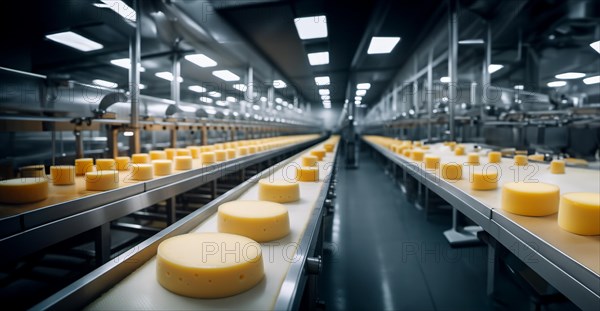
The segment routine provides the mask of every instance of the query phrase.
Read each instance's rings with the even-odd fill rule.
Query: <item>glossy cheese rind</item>
[[[309,156],[304,156],[301,158],[301,162],[302,166],[315,166],[317,165],[318,157],[313,155],[307,155]]]
[[[75,167],[70,165],[60,165],[58,166],[51,166],[50,168],[51,178],[54,185],[71,185],[75,183]]]
[[[31,203],[43,200],[48,197],[48,179],[41,177],[22,177],[24,178],[9,179],[0,181],[0,203],[15,204]]]
[[[527,156],[523,155],[515,155],[514,158],[514,164],[517,166],[524,166],[528,165],[528,160]]]
[[[442,178],[446,179],[447,180],[460,180],[462,177],[462,165],[461,165],[457,163],[443,163],[440,169]]]
[[[258,284],[264,277],[264,267],[261,248],[260,244],[248,238],[237,235],[222,233],[194,233],[176,236],[165,240],[158,245],[156,260],[156,275],[158,283],[166,289],[179,295],[196,298],[220,298],[232,296],[248,290]]]
[[[94,170],[94,166],[93,159],[91,158],[81,158],[75,160],[75,172],[77,176],[81,176],[88,172],[90,172]]]
[[[93,191],[104,191],[113,189],[118,188],[119,184],[119,176],[118,171],[114,170],[99,170],[101,171],[90,172],[86,173],[85,178],[86,186],[86,190]]]
[[[125,171],[129,169],[131,161],[130,157],[126,156],[121,156],[115,158],[117,170],[121,171]]]
[[[263,201],[267,201],[281,203],[286,203],[298,201],[300,198],[300,188],[297,182],[282,180],[275,180],[271,181],[267,179],[261,179],[258,183],[259,188],[258,192],[258,196],[259,200]]]
[[[218,162],[222,162],[227,160],[227,154],[225,150],[215,150],[215,160]]]
[[[228,149],[225,149],[226,155],[227,153],[227,158],[228,160],[235,159],[237,155],[236,152],[236,150],[232,148]]]
[[[259,242],[266,242],[276,240],[284,237],[288,235],[290,231],[290,227],[288,209],[280,203],[264,201],[231,201],[220,205],[218,209],[218,232],[235,234],[244,236]]]
[[[550,170],[552,174],[565,174],[565,162],[561,160],[553,160],[550,164]]]
[[[134,163],[136,164],[132,164],[131,179],[134,180],[144,181],[153,179],[153,164],[143,163]]]
[[[210,151],[208,152],[204,152],[200,154],[201,163],[204,165],[212,164],[216,162],[216,156],[215,152]]]
[[[133,154],[132,157],[132,163],[150,163],[151,159],[149,155],[150,154],[143,153],[139,153],[137,154]]]
[[[308,182],[317,182],[319,179],[319,170],[317,166],[312,166],[314,167],[296,167],[296,179],[297,181]]]
[[[172,172],[172,160],[153,160],[152,162],[154,171],[154,175],[159,176],[163,176],[170,175]]]
[[[425,151],[420,149],[415,149],[411,151],[410,157],[412,160],[420,162],[423,161],[425,155]]]
[[[487,168],[489,169],[479,171],[479,170],[472,172],[470,181],[471,189],[476,190],[492,190],[497,189],[498,185],[498,172],[495,170]]]
[[[167,159],[167,155],[165,151],[153,150],[154,151],[150,151],[149,154],[151,158],[151,160],[163,160]]]
[[[426,155],[424,158],[424,162],[426,170],[427,169],[433,170],[431,169],[436,169],[440,166],[440,162],[441,158],[438,156],[431,155]]]
[[[116,161],[113,159],[96,159],[96,170],[100,171],[105,170],[116,170]]]
[[[501,206],[503,210],[515,214],[527,216],[544,216],[553,214],[557,212],[559,205],[560,191],[558,186],[544,183],[509,182],[503,185],[502,190]]]
[[[561,228],[570,232],[581,235],[600,235],[600,193],[567,193],[562,196],[560,200],[558,215],[558,223]]]
[[[177,170],[188,170],[192,169],[193,165],[193,160],[191,156],[174,156],[175,168]]]
[[[466,164],[471,165],[479,165],[480,163],[480,159],[479,154],[475,153],[470,153],[467,155],[467,159]]]
[[[499,163],[501,162],[501,158],[502,156],[501,152],[493,151],[488,153],[488,159],[489,163]]]

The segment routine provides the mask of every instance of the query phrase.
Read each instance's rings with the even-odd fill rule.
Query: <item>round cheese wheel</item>
[[[441,172],[442,178],[446,179],[447,180],[460,180],[462,177],[462,167],[460,164],[456,163],[444,163],[441,168]]]
[[[19,176],[22,177],[33,177],[46,178],[45,167],[46,166],[42,164],[40,165],[34,165],[24,166],[19,168]]]
[[[218,207],[218,232],[236,234],[245,236],[258,242],[266,242],[276,240],[284,237],[288,235],[290,231],[289,217],[287,208],[283,205],[278,203],[265,201],[240,201],[226,202]]]
[[[514,164],[518,166],[525,166],[529,163],[528,162],[527,156],[523,155],[515,155],[514,158]]]
[[[527,216],[544,216],[553,214],[558,211],[559,203],[559,187],[554,185],[543,183],[511,182],[503,185],[502,190],[502,209],[511,213]]]
[[[232,160],[230,159],[235,159],[236,157],[236,150],[232,148],[225,150],[227,154],[227,159]]]
[[[480,163],[480,161],[479,154],[475,153],[470,153],[467,155],[467,159],[466,164],[471,165],[479,165]]]
[[[50,168],[51,178],[54,185],[71,185],[75,183],[75,167],[71,165],[61,165],[59,166],[51,166]]]
[[[498,185],[498,172],[495,170],[489,168],[485,170],[477,171],[472,172],[471,177],[471,189],[476,190],[492,190],[497,189]]]
[[[93,160],[92,158],[81,158],[75,160],[75,172],[77,176],[80,176],[85,174],[85,173],[93,171],[94,167]]]
[[[423,161],[425,153],[425,151],[420,149],[413,149],[410,156],[412,160],[420,162]]]
[[[4,180],[0,181],[0,202],[10,204],[19,204],[37,202],[46,199],[48,196],[48,181],[46,178],[36,177],[24,177],[20,178]]]
[[[240,146],[242,147],[238,147],[238,153],[240,156],[244,156],[248,154],[248,147],[246,146]]]
[[[95,191],[102,191],[114,189],[119,186],[119,176],[118,171],[114,170],[98,170],[100,171],[86,173],[85,178],[86,186],[86,190]]]
[[[458,146],[454,147],[454,154],[457,156],[461,156],[465,154],[465,150],[464,146]]]
[[[172,160],[153,160],[152,163],[153,164],[154,174],[157,176],[161,176],[170,175],[172,172]]]
[[[215,152],[202,152],[200,156],[201,162],[203,165],[206,164],[212,164],[216,162],[216,157]]]
[[[215,160],[218,162],[226,161],[227,159],[227,155],[226,151],[222,150],[217,150],[213,153],[215,153]]]
[[[425,168],[428,169],[436,169],[438,168],[440,164],[440,160],[441,160],[439,156],[430,155],[426,155],[424,158]]]
[[[153,150],[155,151],[150,151],[149,153],[151,160],[156,160],[167,159],[167,155],[165,151],[161,151]]]
[[[314,166],[312,167],[296,167],[296,180],[306,182],[317,182],[319,179],[319,171],[318,167]]]
[[[600,193],[567,193],[562,196],[560,200],[558,215],[558,223],[560,227],[570,232],[581,235],[600,235]]]
[[[324,150],[327,152],[333,152],[334,148],[334,143],[325,143],[324,146]]]
[[[257,148],[256,145],[250,145],[252,146],[248,146],[248,154],[253,154],[257,152]]]
[[[164,151],[166,153],[167,159],[172,160],[176,154],[176,148],[165,148]]]
[[[403,154],[405,157],[409,157],[410,158],[412,150],[411,152],[411,149],[407,148],[405,150],[404,148]]]
[[[117,170],[121,171],[125,171],[129,169],[129,164],[130,166],[131,161],[130,157],[126,156],[120,156],[122,157],[117,157],[115,158]]]
[[[310,154],[317,157],[319,161],[322,161],[325,156],[326,153],[325,150],[313,150],[309,152],[311,153]]]
[[[132,163],[150,163],[151,159],[149,155],[145,153],[140,153],[136,154],[133,154],[132,157]]]
[[[193,159],[198,159],[201,152],[199,147],[195,146],[187,146],[186,148],[190,151],[190,155],[191,155]]]
[[[300,188],[298,183],[296,182],[282,180],[278,180],[270,181],[266,179],[263,179],[258,182],[259,188],[259,195],[258,193],[259,200],[266,201],[276,202],[281,203],[285,203],[297,201],[300,199]]]
[[[175,169],[178,170],[188,170],[192,169],[193,165],[192,164],[192,157],[190,156],[175,156],[174,159],[175,165]]]
[[[488,153],[488,159],[489,163],[499,163],[501,162],[501,158],[502,156],[501,152],[493,151]]]
[[[561,160],[553,160],[550,164],[550,170],[552,174],[564,174],[565,172],[565,162]]]
[[[544,161],[544,155],[540,154],[536,154],[532,155],[529,155],[528,158],[529,160],[536,161]]]
[[[156,273],[158,283],[166,289],[180,295],[196,298],[220,298],[235,295],[250,289],[260,282],[264,276],[264,270],[261,247],[257,242],[242,236],[223,233],[193,233],[176,236],[165,240],[158,245],[156,260]]]
[[[136,163],[132,165],[131,179],[143,181],[152,179],[153,177],[153,164],[143,163]]]
[[[176,152],[175,156],[192,156],[191,151],[189,149],[185,148],[179,148],[175,150],[177,151]]]
[[[308,155],[310,156],[303,156],[301,160],[302,167],[303,166],[315,166],[317,165],[318,157],[317,157],[313,155]]]
[[[96,162],[96,168],[98,171],[105,170],[116,170],[116,161],[113,159],[97,159]]]

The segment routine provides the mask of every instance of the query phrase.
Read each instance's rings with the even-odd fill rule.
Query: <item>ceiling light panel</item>
[[[309,39],[324,38],[328,36],[326,15],[319,15],[321,16],[316,16],[297,18],[294,19],[294,23],[298,32],[300,39],[305,40]]]
[[[385,54],[390,53],[400,40],[400,37],[372,37],[367,53],[370,54]]]

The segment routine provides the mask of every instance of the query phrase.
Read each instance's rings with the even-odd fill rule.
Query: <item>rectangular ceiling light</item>
[[[173,79],[173,76],[171,72],[159,72],[155,73],[155,77],[156,76],[163,79],[170,81],[174,80]],[[183,78],[181,77],[178,78],[179,83],[183,82]]]
[[[598,53],[600,53],[600,41],[596,41],[596,42],[591,43],[590,46],[592,48]]]
[[[297,18],[294,19],[294,23],[298,32],[300,39],[304,40],[309,39],[324,38],[328,36],[326,16],[320,15],[321,16],[316,16]]]
[[[583,79],[583,82],[587,85],[596,84],[600,83],[600,76],[594,76],[590,77]]]
[[[490,74],[492,74],[498,71],[504,67],[503,65],[497,64],[491,64],[488,66],[488,70]]]
[[[93,80],[92,83],[97,85],[100,86],[108,88],[117,88],[118,86],[116,83],[99,79],[95,79],[97,80]]]
[[[473,45],[484,44],[484,40],[482,39],[466,39],[464,40],[460,40],[458,43],[458,44],[463,45]]]
[[[218,100],[215,103],[216,105],[221,106],[228,106],[228,103],[226,101]]]
[[[235,84],[234,83],[233,88],[242,92],[245,92],[247,90],[247,86],[244,84]]]
[[[568,72],[564,73],[555,75],[555,78],[558,79],[579,79],[585,77],[586,75],[585,73],[575,72]]]
[[[357,96],[353,99],[355,99],[355,101],[362,101],[362,97],[361,96]]]
[[[139,84],[139,89],[141,90],[146,89],[146,85],[142,84]]]
[[[288,87],[287,86],[287,85],[284,81],[280,80],[274,80],[273,83],[273,87],[277,89],[284,88]]]
[[[330,95],[330,90],[328,89],[319,89],[319,95]]]
[[[370,54],[385,54],[390,53],[400,40],[400,37],[372,37],[367,53]]]
[[[217,62],[203,54],[192,54],[190,55],[186,55],[184,58],[187,60],[200,67],[206,68],[207,67],[212,67],[217,66]]]
[[[310,65],[314,66],[319,65],[324,65],[329,63],[329,52],[318,52],[316,53],[308,53],[308,57]]]
[[[362,90],[366,90],[370,89],[371,85],[370,83],[358,83],[357,85],[357,89]]]
[[[441,77],[440,82],[445,83],[450,83],[450,77]]]
[[[121,0],[99,0],[105,4],[105,6],[101,6],[94,4],[97,7],[104,8],[108,8],[118,14],[122,17],[132,22],[136,22],[136,11]]]
[[[86,52],[102,49],[103,45],[82,36],[76,33],[69,31],[64,32],[47,35],[46,34],[46,38],[61,44]]]
[[[328,95],[322,95],[321,98],[323,100],[330,100],[330,96]]]
[[[567,82],[565,81],[554,81],[547,83],[548,88],[549,87],[556,88],[561,87],[567,85]]]
[[[236,101],[237,103],[237,99],[235,97],[229,96],[227,98],[226,96],[226,101],[233,102],[235,103]]]
[[[357,90],[356,93],[357,96],[362,96],[366,95],[366,92],[368,91],[364,90]]]
[[[206,103],[210,103],[209,104],[213,102],[213,99],[212,99],[208,97],[200,97],[199,100]]]
[[[240,79],[240,77],[228,70],[219,70],[211,72],[213,75],[223,80],[228,81],[239,81]]]
[[[320,77],[315,77],[315,81],[317,85],[328,85],[330,84],[330,80],[329,76],[318,76]]]
[[[110,63],[116,66],[118,66],[126,69],[130,69],[130,59],[128,58],[123,58],[119,59],[115,59],[110,61]],[[145,68],[143,68],[140,64],[139,67],[139,71],[141,72],[145,72]]]
[[[359,100],[355,100],[354,104],[355,102],[355,105],[360,105],[361,103],[361,101]]]
[[[206,92],[207,89],[201,86],[195,85],[193,85],[188,87],[188,89],[191,91],[199,93],[203,93]]]
[[[221,93],[214,91],[212,91],[208,93],[209,95],[209,96],[217,98],[221,97]]]

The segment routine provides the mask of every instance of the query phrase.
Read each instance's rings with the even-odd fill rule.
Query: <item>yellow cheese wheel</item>
[[[527,156],[523,155],[515,155],[514,158],[514,164],[518,166],[525,166],[529,163],[528,162]]]
[[[121,171],[125,171],[129,169],[129,166],[131,161],[130,157],[126,156],[119,156],[121,157],[116,157],[115,159],[117,170]]]
[[[539,154],[535,154],[533,155],[529,155],[528,158],[529,160],[536,161],[544,161],[544,155]]]
[[[419,147],[420,149],[425,150],[430,150],[430,146],[426,145],[423,145]]]
[[[466,164],[471,165],[479,165],[480,163],[480,161],[479,154],[475,153],[470,153],[467,155],[467,159]]]
[[[259,200],[266,201],[276,202],[281,203],[285,203],[297,201],[300,199],[300,190],[299,185],[297,182],[282,180],[275,180],[271,181],[267,179],[263,179],[258,182],[259,188],[259,195],[258,193]]]
[[[296,167],[296,180],[306,182],[315,182],[319,180],[319,171],[318,167],[314,166],[312,167]]]
[[[558,223],[560,227],[570,232],[581,235],[600,235],[600,193],[567,193],[562,196],[560,200],[558,215]]]
[[[411,152],[411,149],[407,149],[409,148],[405,149],[404,148],[403,154],[405,157],[409,157],[410,158],[412,150]]]
[[[132,180],[138,180],[142,181],[149,180],[153,178],[153,164],[143,163],[134,163],[136,164],[132,164],[132,168],[131,177]]]
[[[223,150],[224,148],[224,144],[220,143],[215,144],[213,145],[216,151],[217,150]]]
[[[10,204],[19,204],[37,202],[46,199],[48,196],[48,181],[46,178],[36,177],[22,177],[20,178],[4,180],[0,181],[0,202]]]
[[[414,141],[413,144],[413,146],[418,147],[422,146],[422,142],[420,141]]]
[[[240,146],[242,147],[238,147],[238,153],[240,156],[244,156],[248,154],[248,147],[244,146]]]
[[[232,148],[230,148],[225,150],[227,154],[227,158],[228,160],[235,159],[236,157],[236,150]]]
[[[119,186],[119,176],[118,171],[114,170],[100,170],[95,172],[89,172],[85,174],[86,190],[95,191],[102,191],[114,189]]]
[[[335,145],[332,143],[325,143],[324,146],[324,150],[327,152],[333,152],[334,148]]]
[[[162,160],[167,159],[167,155],[165,151],[161,151],[153,150],[155,151],[150,151],[149,153],[151,160]]]
[[[188,170],[192,169],[193,165],[192,164],[192,157],[190,156],[176,156],[174,157],[175,169],[178,170]]]
[[[571,165],[582,166],[588,166],[589,162],[583,159],[573,158],[565,158],[564,161],[569,164]]]
[[[214,146],[201,146],[200,149],[201,147],[201,152],[210,152],[214,150]]]
[[[113,159],[96,159],[96,168],[98,171],[105,170],[116,170],[116,161]]]
[[[492,151],[488,153],[488,159],[489,163],[499,163],[501,162],[501,158],[502,156],[501,152],[493,151]]]
[[[422,161],[423,161],[425,155],[425,151],[424,151],[420,149],[415,149],[411,152],[410,156],[412,160],[421,162]]]
[[[276,240],[284,237],[288,235],[290,231],[290,227],[288,211],[286,207],[279,203],[264,201],[240,201],[226,202],[218,207],[218,231],[224,233],[230,233],[245,236],[258,242],[266,242]]]
[[[442,178],[449,180],[460,180],[462,177],[462,167],[459,163],[446,163],[442,164],[441,171]]]
[[[465,150],[464,146],[458,146],[454,147],[454,154],[457,156],[461,156],[465,154]]]
[[[75,167],[70,165],[61,165],[59,166],[51,166],[50,168],[51,178],[54,185],[71,185],[75,183]]]
[[[19,168],[19,176],[22,177],[33,177],[46,178],[45,167],[45,165],[41,164],[43,165],[34,165],[24,166]]]
[[[544,216],[557,213],[559,204],[559,187],[554,185],[542,183],[511,182],[503,185],[502,190],[502,209],[511,213],[527,216]]]
[[[139,153],[137,154],[133,154],[132,157],[132,163],[150,163],[151,158],[150,157],[148,154],[144,153]]]
[[[93,171],[94,167],[93,166],[93,159],[91,158],[81,158],[75,160],[75,172],[77,176],[80,176],[85,174],[85,173]]]
[[[250,145],[252,146],[248,146],[248,154],[253,154],[257,152],[257,148],[256,145]]]
[[[252,288],[264,278],[264,271],[261,247],[257,242],[242,236],[223,233],[193,233],[176,236],[165,240],[158,245],[156,260],[156,273],[158,283],[166,289],[179,295],[196,298],[222,298],[238,294]]]
[[[200,156],[201,162],[204,166],[205,163],[206,165],[215,163],[216,161],[216,157],[215,152],[202,152]]]
[[[158,176],[162,176],[169,175],[172,173],[172,160],[153,160],[152,162],[154,171],[154,175]]]
[[[184,148],[178,148],[176,151],[175,157],[176,156],[192,156],[191,151],[190,149]]]
[[[173,160],[174,156],[176,156],[176,148],[165,148],[164,150],[166,154],[168,160]]]
[[[222,150],[217,150],[213,153],[215,153],[215,160],[218,162],[226,161],[227,159],[227,155],[226,151]]]
[[[319,161],[322,161],[326,154],[326,151],[324,150],[313,150],[309,152],[311,153],[310,154],[317,157]]]
[[[315,166],[317,165],[318,157],[313,155],[307,155],[309,156],[304,156],[301,158],[301,162],[302,166]]]
[[[440,163],[440,157],[438,156],[431,155],[427,155],[424,157],[425,167],[427,169],[436,169],[439,167]]]
[[[489,168],[485,170],[477,171],[472,172],[470,181],[471,183],[471,189],[476,190],[492,190],[497,189],[498,185],[498,172]]]
[[[552,174],[564,174],[565,172],[565,162],[561,160],[553,160],[550,164],[550,170]]]

